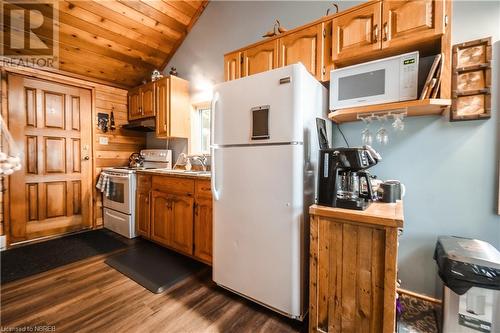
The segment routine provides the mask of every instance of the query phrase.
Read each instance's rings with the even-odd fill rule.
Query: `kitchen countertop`
[[[210,180],[211,178],[211,174],[209,173],[198,174],[192,173],[186,173],[175,171],[164,169],[146,169],[144,170],[138,170],[136,171],[137,173],[153,175],[160,176],[177,177],[182,178],[199,179],[203,179]]]
[[[316,205],[311,205],[308,212],[312,215],[316,215],[336,219],[346,220],[378,225],[392,227],[402,228],[404,223],[403,206],[403,202],[399,200],[395,203],[372,202],[366,210],[362,211]]]

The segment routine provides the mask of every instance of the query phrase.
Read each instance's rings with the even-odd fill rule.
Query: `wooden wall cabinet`
[[[238,79],[241,77],[242,59],[242,57],[241,52],[233,52],[235,53],[231,53],[224,56],[224,80],[227,81]]]
[[[141,91],[140,87],[138,87],[133,89],[129,90],[128,95],[128,105],[129,111],[128,116],[129,120],[131,120],[138,119],[142,117],[141,96]]]
[[[302,62],[308,71],[320,81],[326,73],[326,68],[322,62],[324,41],[323,24],[318,24],[288,35],[278,39],[279,47],[279,67],[283,67],[295,63]]]
[[[146,186],[138,188],[137,199],[137,217],[143,220],[137,222],[137,229],[139,234],[145,238],[184,254],[195,258],[208,264],[212,263],[212,203],[210,187],[210,180],[162,176],[152,176],[148,194],[151,204],[146,206],[146,197]],[[150,207],[149,220],[145,218],[147,207]],[[145,226],[147,220],[149,225]],[[146,176],[139,174],[138,176]]]
[[[302,62],[311,74],[321,81],[329,81],[331,69],[418,50],[427,55],[444,52],[446,59],[450,60],[450,43],[448,22],[451,11],[451,1],[437,0],[408,0],[398,1],[381,0],[371,1],[326,17],[263,41],[226,54],[224,58],[225,68],[225,81],[231,80],[295,63]],[[450,93],[447,87],[452,73],[447,68],[443,76],[441,98],[449,98]]]
[[[243,62],[242,73],[242,77],[255,74],[273,69],[278,67],[278,45],[276,40],[272,40],[270,41],[248,49],[242,52]]]
[[[382,50],[389,54],[403,53],[415,48],[423,42],[438,40],[445,32],[445,7],[442,0],[407,0],[405,1],[379,1],[336,17],[332,20],[333,30],[332,38],[334,46],[332,56],[333,62],[344,62],[349,59],[353,58],[368,59],[374,51]],[[381,53],[381,57],[386,56]]]
[[[189,82],[175,76],[168,76],[154,82],[151,82],[132,89],[128,91],[129,108],[128,121],[146,118],[156,117],[156,136],[160,138],[179,137],[186,138],[190,138],[190,119]]]
[[[382,2],[375,2],[367,6],[365,6],[359,9],[337,17],[332,20],[332,39],[333,48],[332,57],[333,61],[360,55],[375,50],[381,49],[380,34],[380,18],[382,7]]]
[[[151,82],[144,85],[129,90],[128,98],[129,102],[129,112],[128,116],[129,120],[135,120],[144,118],[155,117],[155,83]]]
[[[156,114],[156,136],[160,138],[176,137],[189,138],[191,125],[190,120],[189,82],[175,76],[169,76],[156,81],[156,103],[157,107]]]
[[[144,85],[140,87],[141,97],[142,118],[146,118],[155,116],[156,111],[155,104],[156,100],[155,87],[155,82],[151,82]]]
[[[398,229],[403,227],[402,202],[396,204],[374,203],[365,211],[356,211],[313,205],[310,209],[311,218],[310,229],[310,279],[309,332],[374,332],[393,333],[395,329],[397,254],[397,245]]]
[[[442,0],[423,0],[413,1],[408,0],[404,1],[384,1],[382,15],[382,48],[395,47],[399,47],[414,43],[437,38],[445,32],[444,27],[445,10]]]

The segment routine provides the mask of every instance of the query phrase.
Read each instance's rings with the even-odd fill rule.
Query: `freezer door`
[[[214,216],[214,244],[213,279],[216,283],[293,317],[300,317],[303,313],[304,303],[303,288],[305,279],[302,274],[306,271],[304,256],[306,236],[304,232],[303,207],[303,145],[278,145],[262,147],[256,146],[221,148],[212,150],[216,167],[212,181],[218,195],[214,202],[213,212]]]
[[[302,64],[297,64],[253,75],[240,79],[219,84],[215,88],[212,105],[213,137],[212,145],[224,145],[266,143],[289,142],[294,141],[303,142],[303,131],[301,103],[300,82],[303,76],[301,72],[306,71]]]

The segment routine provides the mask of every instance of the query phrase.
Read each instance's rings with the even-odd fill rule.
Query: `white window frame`
[[[210,147],[206,150],[202,150],[202,137],[201,133],[202,127],[201,110],[211,110],[211,105],[210,101],[206,101],[198,103],[192,105],[191,138],[191,150],[190,154],[206,154],[204,155],[210,154]]]

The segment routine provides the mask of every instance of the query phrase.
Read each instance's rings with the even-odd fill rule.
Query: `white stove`
[[[136,170],[157,169],[172,169],[172,151],[159,149],[148,149],[141,150],[140,154],[144,157],[143,167],[117,167],[105,168],[102,172],[108,175],[110,184],[109,195],[105,195],[103,199],[103,211],[104,227],[129,238],[136,238],[135,215],[136,175]]]

